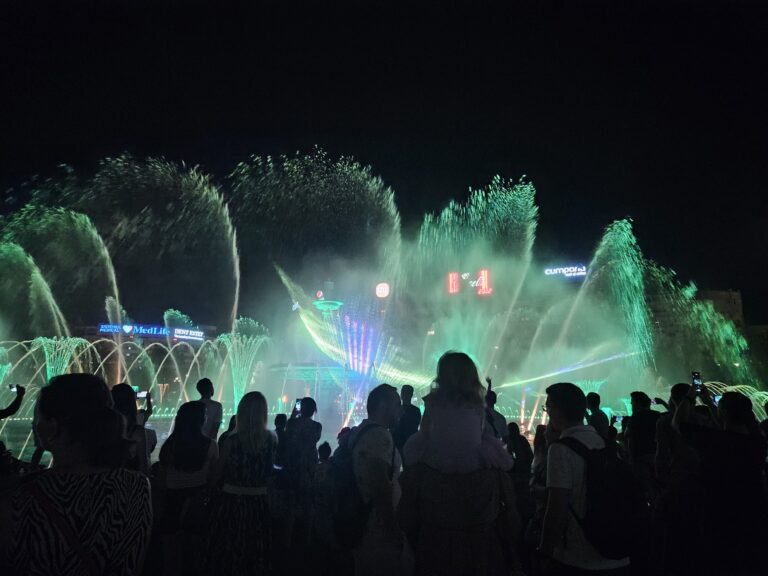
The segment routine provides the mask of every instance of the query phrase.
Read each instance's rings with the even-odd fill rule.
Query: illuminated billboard
[[[547,276],[558,276],[568,278],[581,278],[586,276],[588,271],[587,266],[579,264],[573,265],[550,267],[544,269],[544,274]]]
[[[99,334],[123,334],[129,337],[135,337],[156,338],[169,337],[180,340],[202,341],[206,338],[204,331],[194,328],[168,328],[164,326],[154,325],[126,324],[101,324],[99,327]]]
[[[447,289],[449,295],[455,295],[464,292],[472,291],[479,296],[489,296],[494,292],[491,283],[490,270],[483,268],[475,275],[469,273],[449,272],[447,278]]]

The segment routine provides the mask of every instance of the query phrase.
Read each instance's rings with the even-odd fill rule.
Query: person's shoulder
[[[421,415],[421,411],[420,410],[417,406],[410,404],[405,407],[406,411],[414,415]]]
[[[138,471],[131,470],[124,468],[116,468],[106,473],[106,474],[114,478],[127,485],[132,485],[143,486],[147,483],[147,479],[146,475]]]
[[[360,451],[369,451],[377,448],[388,451],[393,444],[393,439],[391,433],[383,426],[369,424],[359,430],[357,436],[354,440],[354,448],[355,452]]]

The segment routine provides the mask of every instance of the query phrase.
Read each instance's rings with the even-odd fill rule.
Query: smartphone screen
[[[623,419],[623,415],[617,415],[616,418],[616,423],[619,424],[621,423]]]
[[[147,397],[147,391],[141,391],[137,393],[137,397],[138,399],[142,399]]]
[[[693,372],[692,373],[692,385],[696,390],[697,392],[701,391],[703,383],[700,372],[696,371],[695,371]]]
[[[15,384],[9,384],[9,387],[10,391],[14,393],[17,392],[17,389]]]
[[[302,411],[301,410],[301,401],[300,399],[295,401],[295,410],[298,412]]]

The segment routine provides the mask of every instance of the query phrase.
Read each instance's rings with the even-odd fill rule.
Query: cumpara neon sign
[[[571,266],[566,266],[547,268],[544,271],[545,275],[550,276],[561,276],[569,278],[579,277],[583,277],[587,275],[587,267],[583,265],[569,265]]]

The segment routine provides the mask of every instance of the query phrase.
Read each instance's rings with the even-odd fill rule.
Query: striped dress
[[[150,488],[147,478],[139,473],[123,469],[118,469],[90,474],[59,473],[52,469],[28,479],[15,490],[10,501],[12,528],[8,559],[13,574],[36,575],[78,576],[96,572],[103,574],[128,576],[139,573],[149,539],[152,520]],[[79,541],[79,549],[71,544],[72,539]]]

